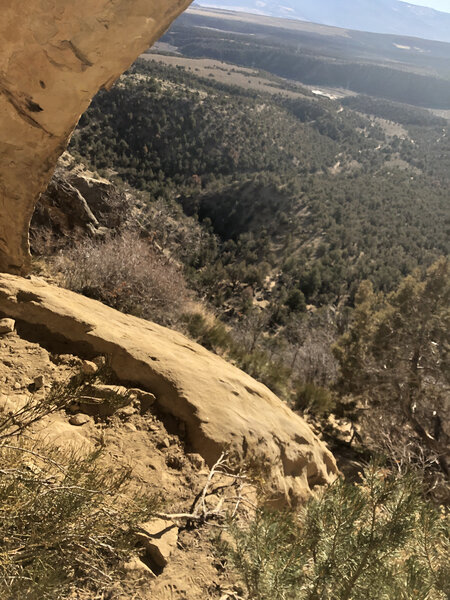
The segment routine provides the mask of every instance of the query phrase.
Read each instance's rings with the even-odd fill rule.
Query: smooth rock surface
[[[58,158],[64,151],[81,114],[86,110],[92,98],[100,88],[109,89],[120,74],[163,33],[173,20],[190,4],[191,0],[31,0],[24,2],[13,0],[1,0],[0,28],[0,271],[24,274],[29,269],[28,230],[35,203],[47,186]]]
[[[32,325],[33,335],[44,341],[65,340],[73,353],[89,351],[93,357],[99,354],[110,356],[112,369],[121,380],[152,392],[160,408],[185,425],[187,439],[193,452],[198,452],[211,467],[225,449],[263,470],[268,492],[277,501],[301,501],[309,496],[313,487],[331,482],[337,474],[337,467],[333,456],[301,417],[295,414],[266,387],[224,360],[178,333],[144,320],[123,314],[96,301],[48,284],[37,278],[27,279],[0,273],[0,312],[16,319],[18,323],[25,322]]]

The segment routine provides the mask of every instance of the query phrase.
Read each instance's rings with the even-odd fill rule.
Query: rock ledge
[[[188,441],[193,451],[199,453],[211,467],[224,448],[228,448],[239,457],[262,468],[266,475],[268,490],[275,500],[301,501],[308,497],[315,486],[329,483],[336,477],[337,469],[334,458],[301,417],[294,413],[266,387],[232,365],[176,332],[141,319],[123,314],[96,301],[48,284],[37,278],[27,279],[0,273],[0,311],[4,316],[15,319],[19,330],[22,324],[32,325],[32,335],[44,342],[56,341],[67,344],[71,352],[92,356],[103,354],[110,356],[112,369],[121,380],[153,393],[160,408],[184,423]]]

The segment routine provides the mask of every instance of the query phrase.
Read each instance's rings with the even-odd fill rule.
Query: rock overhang
[[[99,89],[110,87],[121,73],[145,50],[158,39],[176,17],[189,6],[192,0],[34,0],[27,2],[3,0],[0,24],[0,170],[0,271],[24,275],[29,269],[28,231],[35,204],[49,182],[58,158],[62,154],[81,115],[87,108],[92,98]]]

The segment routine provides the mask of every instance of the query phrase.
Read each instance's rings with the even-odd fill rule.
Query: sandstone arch
[[[48,183],[58,158],[64,150],[80,116],[87,108],[92,98],[100,88],[109,88],[120,74],[147,48],[160,37],[173,20],[190,4],[192,0],[29,0],[25,2],[14,0],[2,0],[0,21],[0,271],[24,275],[29,268],[28,227],[36,201]]]

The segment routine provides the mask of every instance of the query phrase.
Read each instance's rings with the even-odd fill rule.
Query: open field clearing
[[[349,33],[346,29],[328,26],[295,19],[289,19],[279,18],[242,12],[235,12],[228,10],[222,10],[214,8],[204,7],[191,7],[185,13],[199,16],[219,18],[224,20],[242,22],[279,28],[294,31],[313,33],[323,35],[349,37]]]
[[[213,80],[221,83],[238,86],[247,89],[251,89],[260,92],[265,92],[273,95],[280,94],[286,97],[295,98],[306,97],[302,92],[283,88],[283,80],[274,77],[270,79],[266,78],[255,69],[241,67],[220,61],[209,59],[193,59],[180,56],[169,56],[150,52],[140,56],[146,60],[153,60],[167,65],[184,67],[189,71],[199,76],[211,78]],[[295,85],[295,81],[286,83],[291,87]]]

